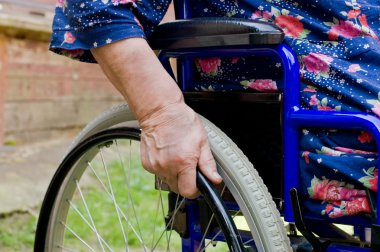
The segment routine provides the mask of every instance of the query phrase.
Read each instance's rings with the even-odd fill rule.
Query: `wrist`
[[[165,105],[152,111],[139,120],[140,125],[142,130],[147,132],[148,131],[152,131],[158,128],[163,126],[168,125],[178,120],[182,120],[186,118],[185,122],[193,122],[196,115],[194,111],[184,103],[183,99],[177,101],[172,103],[168,103]]]

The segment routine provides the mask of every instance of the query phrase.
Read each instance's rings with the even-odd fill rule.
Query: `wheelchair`
[[[35,251],[264,251],[380,251],[380,217],[376,207],[380,200],[376,195],[368,194],[373,214],[371,218],[364,216],[347,217],[327,220],[304,211],[300,194],[298,131],[304,127],[353,129],[367,130],[380,143],[380,119],[368,114],[304,110],[300,107],[299,86],[299,68],[296,55],[283,42],[284,34],[276,27],[267,23],[227,18],[192,18],[187,0],[178,0],[176,4],[177,21],[160,25],[153,34],[150,43],[151,47],[160,51],[159,58],[165,68],[177,81],[184,94],[186,102],[200,114],[209,138],[209,143],[223,181],[222,185],[214,187],[198,172],[197,185],[203,195],[196,199],[186,199],[170,191],[167,185],[153,175],[145,172],[139,160],[139,148],[140,130],[137,122],[126,104],[117,106],[104,113],[86,126],[74,141],[52,180],[42,206],[36,232]],[[192,62],[194,58],[209,57],[253,57],[263,55],[279,58],[282,62],[284,87],[283,93],[205,92],[190,90]],[[335,224],[353,225],[354,233],[349,235]],[[170,62],[171,57],[177,59],[177,76],[173,74]],[[278,153],[275,160],[267,155],[268,150]],[[244,127],[259,129],[248,134]],[[370,230],[370,242],[364,234]],[[260,135],[270,136],[270,141]]]

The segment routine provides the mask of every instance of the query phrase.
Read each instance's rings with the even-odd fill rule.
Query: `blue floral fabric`
[[[300,64],[301,82],[301,103],[304,108],[316,110],[359,111],[371,113],[380,116],[380,7],[377,0],[350,0],[344,1],[322,0],[192,0],[192,17],[207,17],[222,16],[251,19],[274,23],[282,29],[286,36],[285,41],[296,53]],[[370,212],[364,188],[377,191],[377,150],[373,138],[365,132],[305,129],[301,133],[301,150],[300,154],[301,172],[305,195],[311,199],[307,204],[310,210],[331,218]],[[53,27],[51,50],[81,61],[94,62],[90,49],[105,45],[125,38],[140,37],[149,39],[150,35],[162,18],[170,4],[170,0],[58,0]],[[198,90],[244,90],[252,92],[277,92],[282,90],[281,75],[281,63],[266,57],[258,58],[233,58],[223,59],[217,58],[197,59],[194,63],[195,74],[193,89]]]

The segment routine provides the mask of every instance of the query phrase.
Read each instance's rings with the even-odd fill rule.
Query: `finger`
[[[141,163],[145,170],[151,173],[153,173],[153,168],[150,160],[148,151],[146,145],[146,141],[145,143],[144,138],[141,139],[140,149],[140,153]]]
[[[186,198],[194,199],[195,198],[199,196],[200,194],[196,186],[196,168],[194,165],[194,168],[186,169],[185,169],[178,174],[178,184],[179,194]]]
[[[217,171],[216,166],[216,164],[208,144],[207,142],[201,147],[201,151],[198,163],[199,167],[199,168],[202,172],[212,183],[217,184],[221,183],[222,182],[222,178]]]
[[[178,186],[178,182],[176,178],[176,177],[173,179],[169,178],[165,178],[164,182],[168,185],[171,191],[177,194],[180,194]]]

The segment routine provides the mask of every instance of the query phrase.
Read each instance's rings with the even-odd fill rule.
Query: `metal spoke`
[[[146,249],[146,247],[143,241],[137,232],[133,227],[133,226],[130,222],[126,216],[126,215],[117,204],[117,207],[124,219],[127,223],[140,242],[141,244],[144,248],[145,251]],[[111,199],[111,195],[108,191],[108,190],[104,184],[100,179],[96,172],[90,163],[88,161],[88,164],[90,168],[101,184],[103,189],[107,194]]]
[[[160,181],[159,192],[160,197],[160,201],[162,212],[162,216],[164,221],[165,219],[165,212],[162,196],[162,189],[161,191],[162,183],[163,183],[162,180],[158,180]],[[168,244],[169,242],[169,240],[167,232],[165,232],[166,240]]]
[[[75,180],[76,184],[76,186],[81,197],[87,212],[87,214],[88,214],[96,235],[103,252],[105,251],[102,243],[100,239],[100,236],[97,230],[91,214],[88,207],[83,195],[83,194],[79,185],[79,184],[78,180]]]
[[[131,190],[130,189],[128,185],[129,185],[129,179],[127,173],[126,174],[124,163],[120,153],[118,142],[117,140],[114,140],[120,163],[124,176],[125,182],[126,180],[127,188],[128,188],[127,191]],[[130,164],[131,156],[131,140],[129,140],[129,162]],[[126,240],[127,238],[126,247],[126,252],[129,252],[128,239],[128,232],[126,232]],[[128,209],[129,201],[129,200],[127,200],[127,207]],[[129,193],[128,194],[129,196]]]
[[[159,213],[160,202],[160,198],[158,198],[157,201],[156,213],[155,214],[154,225],[152,235],[152,242],[151,244],[153,249],[154,244],[154,240],[155,236],[156,226]]]
[[[132,209],[134,217],[135,217],[137,228],[138,231],[142,242],[144,247],[144,251],[148,251],[147,250],[145,243],[143,239],[141,230],[139,222],[137,216],[131,193],[130,186],[130,182],[127,176],[127,182],[129,201],[131,204]],[[130,173],[131,171],[131,148],[129,148],[129,159],[128,166]],[[118,151],[121,162],[123,167],[123,171],[125,171],[124,164],[124,163],[122,160],[120,153],[120,151]],[[132,142],[130,139],[129,142],[130,147]],[[116,141],[116,144],[118,147],[117,143]]]
[[[165,227],[164,231],[161,234],[158,240],[152,250],[154,250],[158,244],[162,237],[166,231],[166,230],[169,226],[174,221],[174,217],[181,206],[184,202],[185,198],[183,198],[180,203],[178,207],[175,210],[173,214],[173,216],[169,221]]]
[[[103,167],[106,173],[107,178],[110,190],[110,191],[114,205],[117,215],[120,226],[123,236],[124,240],[126,245],[128,245],[128,243],[124,229],[118,209],[117,205],[116,200],[111,182],[109,175],[108,169],[107,169],[103,154],[102,149],[100,149],[100,155],[103,163]]]
[[[61,223],[66,229],[70,231],[71,234],[72,232],[72,236],[73,235],[85,245],[86,245],[87,248],[94,252],[96,251],[88,244],[75,232],[69,227],[64,223],[62,221]]]
[[[172,218],[173,218],[173,222],[172,220],[170,229],[169,238],[167,244],[167,251],[169,250],[169,246],[170,242],[173,229],[174,223],[175,213]],[[179,198],[179,194],[177,194],[177,196],[175,206],[177,205]]]
[[[243,245],[246,245],[250,243],[250,242],[254,242],[254,239],[253,238],[243,243]]]
[[[89,227],[93,232],[96,232],[89,222],[88,221],[79,210],[77,206],[73,203],[72,202],[71,200],[68,200],[68,202],[70,205],[75,211]],[[112,249],[106,241],[101,237],[100,238],[104,243],[111,252],[112,250]]]
[[[211,225],[212,221],[214,218],[214,214],[212,214],[207,226],[201,241],[200,244],[203,244],[204,240],[205,242],[206,235],[208,232]],[[222,197],[224,193],[226,187],[225,184],[221,192],[220,196]],[[199,252],[202,246],[199,246],[197,252]]]
[[[206,248],[210,245],[212,241],[214,241],[215,238],[223,232],[220,230],[219,230],[206,245],[201,251],[201,252],[205,251]],[[241,211],[240,210],[236,212],[232,217],[233,220]]]

